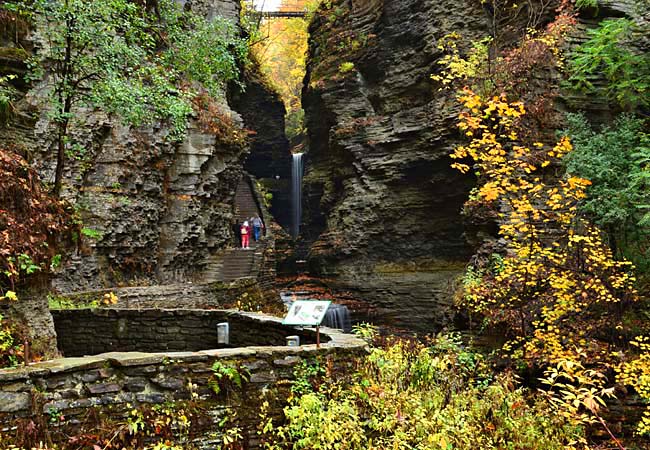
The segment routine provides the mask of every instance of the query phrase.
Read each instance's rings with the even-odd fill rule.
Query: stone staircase
[[[264,252],[264,244],[260,243],[255,247],[251,242],[251,247],[249,250],[235,249],[230,249],[226,251],[222,262],[221,279],[218,281],[230,281],[245,277],[255,276]]]
[[[250,249],[232,248],[226,250],[218,255],[213,256],[207,265],[204,275],[204,279],[209,280],[227,282],[246,277],[257,276],[266,246],[265,239],[261,239],[256,243],[251,234]],[[238,224],[255,216],[261,214],[248,180],[244,177],[240,181],[237,187],[235,197],[235,217]]]
[[[250,184],[246,178],[241,178],[237,187],[235,197],[235,216],[238,222],[240,223],[256,215],[262,216],[253,194]]]

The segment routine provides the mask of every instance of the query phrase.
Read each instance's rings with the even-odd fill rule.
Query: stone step
[[[205,279],[221,281],[231,281],[235,279],[254,276],[259,269],[261,259],[266,247],[264,241],[254,242],[251,238],[250,249],[246,250],[236,247],[230,249],[219,255],[215,255],[206,261],[203,276]],[[234,199],[235,207],[235,218],[240,225],[243,221],[261,214],[257,203],[250,185],[246,179],[242,178],[237,186]]]

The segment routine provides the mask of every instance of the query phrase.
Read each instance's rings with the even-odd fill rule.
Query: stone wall
[[[200,417],[191,417],[191,425],[181,445],[186,449],[221,449],[222,420],[242,429],[244,448],[258,448],[259,442],[256,432],[262,403],[269,400],[270,416],[279,415],[288,395],[294,367],[302,361],[319,360],[333,378],[351,372],[355,358],[366,353],[365,343],[352,336],[324,329],[330,341],[319,349],[314,345],[295,347],[254,347],[210,350],[194,352],[146,353],[110,353],[82,358],[68,358],[37,363],[25,368],[0,370],[0,441],[5,447],[31,434],[46,441],[46,437],[66,448],[78,448],[69,443],[70,437],[85,431],[96,436],[112,421],[124,427],[125,419],[135,409],[172,402],[188,411],[193,403],[202,412]],[[215,378],[211,367],[216,361],[238,370],[247,380],[239,387],[233,385],[216,395],[209,385]],[[278,322],[278,319],[256,315],[261,320]],[[96,422],[98,416],[103,422],[100,428]],[[27,429],[30,422],[37,425]]]
[[[292,335],[300,335],[301,343],[310,344],[316,343],[314,333],[284,326],[275,321],[260,321],[257,315],[250,315],[243,312],[223,310],[170,310],[152,309],[140,310],[112,309],[57,310],[52,312],[56,331],[59,349],[64,356],[73,357],[111,352],[136,352],[197,351],[209,349],[254,346],[286,346],[286,337]],[[230,345],[217,344],[217,323],[228,322],[230,330]],[[328,340],[325,335],[323,343]]]
[[[224,305],[233,304],[243,296],[258,295],[260,287],[258,281],[253,278],[243,278],[232,282],[192,283],[114,288],[69,293],[56,297],[56,300],[66,303],[64,307],[85,308],[95,305],[100,305],[105,294],[114,293],[118,300],[114,307],[125,309],[145,309],[150,308],[173,309],[223,309]]]

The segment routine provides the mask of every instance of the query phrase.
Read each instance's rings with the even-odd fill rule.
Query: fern
[[[609,231],[610,238],[619,252],[619,256],[625,256],[633,260],[639,269],[650,266],[650,259],[644,250],[650,243],[650,136],[645,131],[645,124],[643,120],[630,114],[623,114],[610,126],[594,131],[583,115],[571,114],[566,117],[570,128],[564,132],[571,137],[574,149],[566,158],[567,170],[570,174],[589,179],[592,183],[587,192],[588,196],[581,204],[582,212],[602,228]]]

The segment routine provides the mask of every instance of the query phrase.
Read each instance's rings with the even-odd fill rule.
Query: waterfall
[[[292,191],[291,195],[292,205],[292,227],[291,232],[294,239],[298,237],[299,233],[302,214],[302,188],[303,166],[303,153],[293,153],[292,170]]]
[[[346,306],[332,303],[329,307],[323,320],[322,325],[327,327],[340,329],[347,333],[348,333],[352,330],[350,314],[348,309]]]

